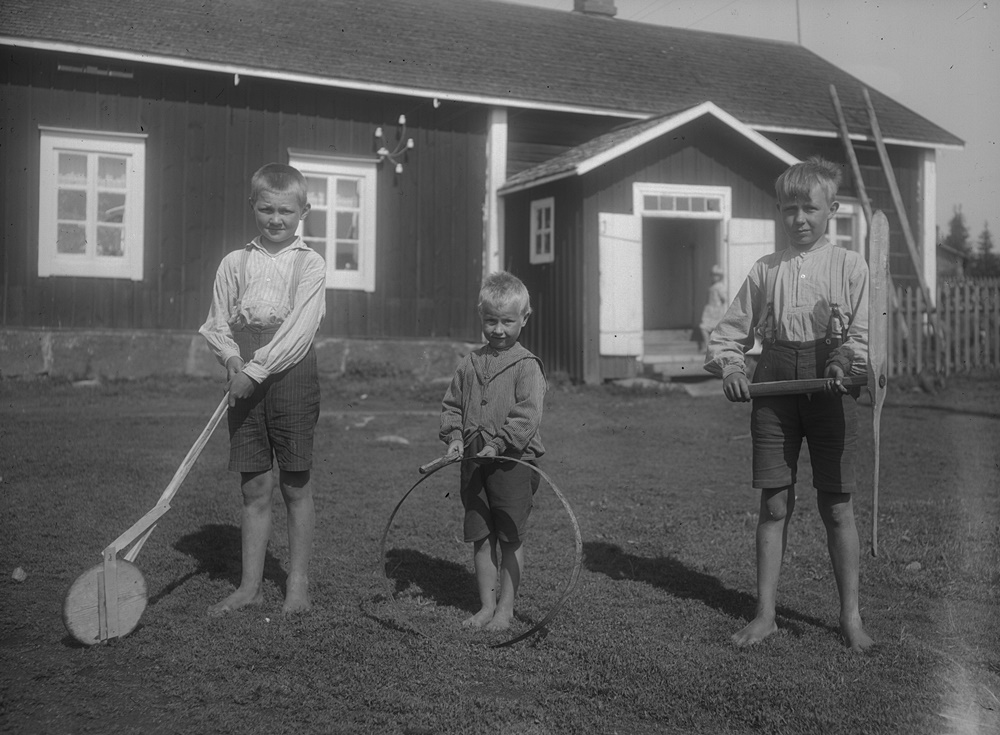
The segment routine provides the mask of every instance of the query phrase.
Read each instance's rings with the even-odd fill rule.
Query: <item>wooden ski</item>
[[[891,280],[889,269],[889,231],[887,217],[879,210],[874,213],[869,238],[869,344],[867,388],[872,402],[873,449],[874,455],[872,486],[872,519],[871,552],[874,557],[878,555],[878,521],[880,465],[880,423],[882,407],[886,394],[888,378],[888,335]]]

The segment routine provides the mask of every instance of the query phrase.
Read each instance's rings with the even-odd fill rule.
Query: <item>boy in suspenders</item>
[[[865,374],[868,348],[868,268],[860,254],[832,246],[824,234],[839,205],[835,198],[841,175],[839,166],[815,157],[791,167],[776,180],[777,207],[791,247],[758,259],[710,341],[705,368],[723,379],[723,391],[730,401],[750,401],[744,356],[759,335],[764,347],[751,380],[758,382],[831,377],[831,386],[827,393],[757,397],[750,416],[753,447],[753,486],[761,491],[756,541],[758,603],[754,619],[731,637],[737,646],[754,645],[777,631],[775,614],[778,579],[794,504],[798,456],[803,438],[808,441],[818,508],[826,530],[829,551],[840,600],[840,630],[848,649],[863,650],[874,644],[863,627],[859,609],[859,542],[851,497],[856,488],[857,442],[856,391],[850,392],[839,381],[848,374]]]
[[[217,272],[209,316],[200,330],[216,357],[227,369],[229,400],[228,423],[231,442],[229,469],[240,473],[242,497],[242,570],[240,588],[207,609],[210,616],[219,616],[246,606],[263,604],[263,568],[271,529],[272,467],[275,460],[279,467],[278,485],[287,508],[290,557],[283,609],[284,614],[303,612],[311,607],[308,589],[308,569],[315,523],[315,513],[310,477],[314,428],[318,419],[320,395],[313,342],[325,313],[325,261],[294,234],[309,212],[306,181],[298,170],[283,164],[268,164],[257,171],[251,181],[250,203],[260,235],[242,249],[226,255]]]

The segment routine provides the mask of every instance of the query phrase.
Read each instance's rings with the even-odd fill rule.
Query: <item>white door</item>
[[[761,220],[732,218],[729,223],[729,233],[727,253],[727,279],[728,299],[730,304],[742,285],[753,264],[761,257],[775,251],[775,220]]]
[[[643,353],[642,227],[641,216],[599,213],[600,354],[611,356],[634,356],[641,359]]]

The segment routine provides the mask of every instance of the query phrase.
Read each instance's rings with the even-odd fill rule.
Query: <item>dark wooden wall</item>
[[[322,333],[350,337],[425,337],[474,338],[478,331],[473,309],[482,269],[486,136],[486,109],[444,102],[438,109],[428,100],[359,93],[241,76],[238,86],[231,75],[116,62],[67,54],[8,49],[0,73],[5,122],[0,131],[0,173],[5,183],[2,199],[2,326],[11,327],[161,329],[196,330],[207,314],[213,277],[221,257],[256,235],[247,202],[249,176],[263,163],[288,160],[288,148],[374,158],[373,130],[380,125],[394,135],[399,114],[405,114],[416,145],[401,176],[389,166],[380,169],[378,183],[376,292],[328,291],[328,314]],[[37,276],[39,126],[148,135],[143,281]],[[131,80],[57,71],[58,63],[129,71]]]

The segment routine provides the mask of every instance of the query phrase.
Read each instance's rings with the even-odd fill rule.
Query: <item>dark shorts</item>
[[[815,489],[822,492],[849,493],[856,491],[858,440],[856,391],[849,395],[820,393],[805,395],[768,396],[754,399],[751,417],[751,432],[753,440],[753,488],[771,489],[789,486],[796,483],[798,459],[803,438],[807,439]],[[822,377],[831,347],[821,343],[798,345],[778,342],[773,345],[765,345],[754,375],[754,382],[761,382]]]
[[[463,461],[461,471],[461,498],[465,509],[464,526],[464,538],[466,542],[475,542],[494,534],[504,543],[516,543],[522,541],[527,534],[529,517],[533,504],[533,497],[538,488],[540,476],[530,468],[516,462],[495,460],[482,463]],[[478,436],[466,447],[465,456],[470,457],[481,451],[484,445],[482,438]]]
[[[286,471],[306,471],[311,470],[314,432],[319,415],[320,395],[315,352],[311,347],[303,360],[285,371],[270,376],[257,386],[251,398],[236,401],[236,405],[228,411],[228,423],[231,443],[229,467],[231,471],[256,473],[269,471],[275,459],[279,468]],[[244,361],[250,361],[255,350],[269,342],[275,332],[251,330],[234,330],[234,336]]]

